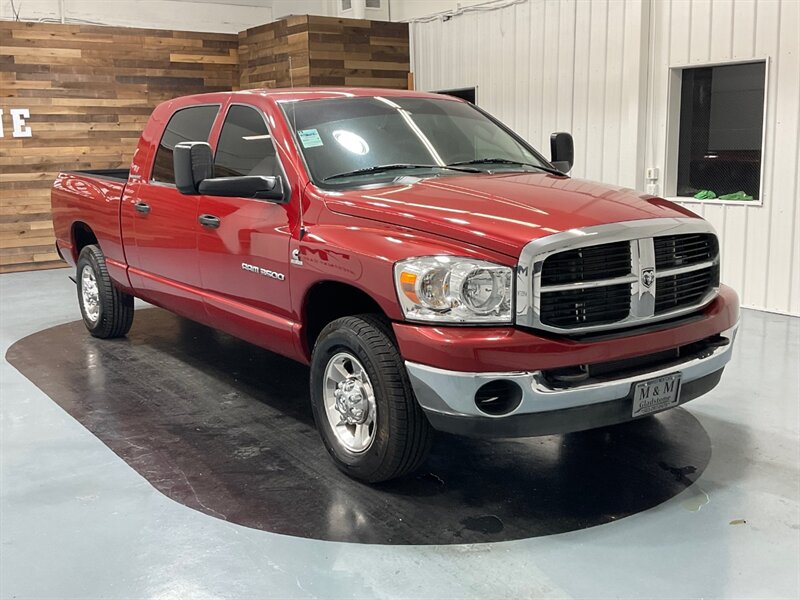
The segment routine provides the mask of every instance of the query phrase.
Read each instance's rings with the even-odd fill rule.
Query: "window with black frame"
[[[219,109],[218,105],[203,105],[181,109],[172,116],[166,127],[156,153],[151,179],[156,182],[174,184],[175,180],[173,161],[173,152],[175,145],[181,142],[194,141],[207,141]]]
[[[760,197],[766,63],[762,61],[750,63],[684,68],[681,74],[681,87],[677,174],[677,196],[708,200],[758,201]]]
[[[232,105],[227,113],[218,141],[214,164],[214,173],[216,177],[249,176],[253,175],[272,176],[279,176],[279,167],[275,148],[262,114],[255,108],[242,105]]]

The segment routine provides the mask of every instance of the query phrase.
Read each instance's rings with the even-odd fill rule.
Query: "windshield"
[[[402,175],[411,175],[419,177],[482,171],[552,169],[539,155],[515,139],[512,135],[470,104],[444,99],[393,97],[357,97],[293,102],[283,105],[284,114],[293,128],[313,180],[325,186],[349,186],[390,181]]]

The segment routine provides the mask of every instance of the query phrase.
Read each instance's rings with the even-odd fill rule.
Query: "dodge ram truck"
[[[552,134],[549,161],[517,134],[478,107],[456,98],[421,92],[343,88],[256,90],[180,97],[157,106],[144,129],[129,169],[60,172],[51,192],[58,253],[74,268],[81,315],[91,335],[100,338],[124,337],[132,325],[134,297],[309,365],[311,410],[323,442],[336,465],[352,477],[371,483],[411,473],[425,460],[435,430],[471,436],[522,437],[578,431],[640,419],[687,402],[715,388],[730,357],[740,314],[736,292],[720,283],[720,248],[713,228],[696,214],[664,199],[568,176],[574,158],[570,134]]]

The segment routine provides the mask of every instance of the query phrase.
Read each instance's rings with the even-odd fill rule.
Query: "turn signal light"
[[[420,301],[416,291],[416,287],[417,275],[414,273],[403,271],[400,275],[400,284],[402,292],[413,302],[418,304]]]

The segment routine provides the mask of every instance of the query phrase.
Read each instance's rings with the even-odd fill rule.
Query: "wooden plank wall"
[[[0,273],[63,265],[55,252],[50,210],[50,187],[57,173],[64,169],[127,168],[141,131],[154,106],[165,99],[187,94],[233,89],[238,83],[238,39],[236,35],[139,29],[0,21],[0,107],[3,111],[4,137],[0,138]],[[9,111],[13,108],[29,108],[31,115],[27,122],[33,132],[31,138],[13,138]]]
[[[292,82],[296,86],[362,86],[406,89],[408,85],[408,74],[410,66],[408,24],[305,15],[292,17],[285,20],[240,32],[241,89],[263,87],[289,87]],[[292,59],[292,78],[289,77],[289,55]]]
[[[407,89],[407,76],[410,68],[408,23],[398,23],[310,16],[309,23],[310,78],[313,85],[358,86]]]
[[[408,86],[409,57],[408,24],[309,16],[295,16],[234,35],[109,27],[0,21],[0,98],[5,134],[0,140],[0,273],[63,265],[55,252],[49,198],[51,184],[60,169],[127,168],[141,130],[155,104],[180,95],[224,90],[317,85],[371,86],[404,89]],[[29,108],[31,115],[27,122],[34,134],[30,138],[12,138],[10,112],[12,108]],[[293,60],[290,80],[288,56]]]
[[[239,33],[240,89],[290,87],[292,84],[297,87],[312,85],[309,76],[308,15],[290,17],[276,22],[249,29]],[[290,78],[289,67],[289,56],[291,56],[292,71]]]

